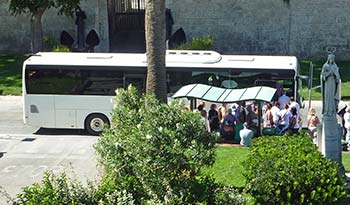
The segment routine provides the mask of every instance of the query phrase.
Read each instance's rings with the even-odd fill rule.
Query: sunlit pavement
[[[8,97],[0,96],[0,185],[13,197],[20,192],[21,187],[30,185],[36,182],[40,182],[44,172],[50,170],[55,174],[65,172],[70,176],[74,176],[78,177],[80,181],[85,182],[88,180],[95,180],[99,178],[99,170],[93,147],[99,137],[86,135],[84,131],[78,130],[62,130],[40,129],[33,127],[23,125],[22,116],[22,104],[21,97],[15,96]],[[6,204],[6,199],[0,195],[0,204]]]

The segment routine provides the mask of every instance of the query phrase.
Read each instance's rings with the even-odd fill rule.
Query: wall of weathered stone
[[[350,15],[348,15],[350,8],[349,0],[290,0],[289,6],[281,0],[167,0],[167,7],[171,9],[175,23],[173,30],[183,27],[189,39],[200,36],[212,36],[215,40],[215,49],[221,53],[230,54],[256,54],[279,55],[295,55],[302,59],[326,59],[326,54],[325,50],[327,46],[337,46],[337,60],[350,60]],[[8,11],[8,5],[0,3],[0,52],[30,52],[30,44],[29,16],[24,16],[13,17]],[[101,45],[95,50],[105,52],[109,51],[108,17],[107,0],[84,0],[81,7],[87,13],[86,26],[86,35],[91,28],[95,28],[101,39]],[[57,16],[55,10],[49,10],[44,17],[44,34],[58,39],[61,31],[66,30],[76,38],[76,29],[75,20],[64,16]]]
[[[8,4],[1,2],[0,5],[0,53],[31,53],[31,48],[30,41],[31,37],[30,30],[30,15],[25,14],[14,17],[8,10]],[[87,0],[82,2],[81,5],[82,10],[86,12],[87,18],[85,21],[85,34],[86,36],[91,29],[95,29],[100,38],[100,45],[95,48],[96,51],[109,52],[108,16],[107,15],[107,2],[104,0]],[[56,9],[51,9],[46,11],[43,17],[43,30],[44,36],[52,37],[59,41],[60,33],[64,30],[68,31],[76,41],[77,35],[76,33],[77,29],[75,23],[75,15],[72,19],[63,15],[58,17]]]
[[[281,0],[229,0],[167,0],[167,7],[171,9],[175,21],[174,30],[180,27],[183,27],[189,39],[200,36],[212,36],[215,40],[215,47],[220,53],[243,54],[293,55],[295,55],[303,59],[313,59],[326,58],[326,46],[333,46],[337,47],[336,55],[338,60],[343,59],[350,60],[350,18],[349,11],[350,7],[349,0],[290,0],[290,5],[286,4]]]

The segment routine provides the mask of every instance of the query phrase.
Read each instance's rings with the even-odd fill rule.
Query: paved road
[[[63,130],[41,129],[23,125],[22,116],[22,102],[20,97],[6,97],[0,96],[0,157],[0,184],[11,196],[15,196],[19,192],[21,187],[30,185],[36,182],[40,182],[45,171],[51,170],[55,173],[61,173],[65,171],[71,176],[76,175],[82,182],[86,182],[87,179],[94,180],[98,178],[99,170],[96,166],[97,162],[94,152],[93,145],[97,142],[97,137],[86,135],[84,131],[78,130]],[[6,199],[0,195],[0,204],[6,204]]]
[[[0,96],[0,135],[5,134],[24,134],[33,133],[38,129],[33,127],[25,126],[23,125],[22,114],[22,98],[19,96]]]

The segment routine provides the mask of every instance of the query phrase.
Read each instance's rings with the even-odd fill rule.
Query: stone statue
[[[322,101],[323,101],[322,112],[323,115],[335,115],[337,112],[338,104],[340,96],[339,89],[340,84],[340,80],[339,69],[335,62],[335,55],[331,53],[328,56],[327,62],[323,65],[321,73],[321,89],[323,98]]]
[[[75,10],[76,19],[75,23],[77,26],[77,39],[78,49],[83,49],[85,47],[84,44],[84,21],[87,17],[85,12],[78,6]]]

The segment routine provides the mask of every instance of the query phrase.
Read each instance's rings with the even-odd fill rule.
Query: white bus
[[[108,53],[48,53],[42,52],[28,58],[23,64],[23,90],[24,108],[23,115],[24,123],[29,125],[46,128],[64,128],[85,129],[89,134],[98,135],[101,131],[104,124],[110,122],[112,107],[112,98],[115,94],[115,88],[125,88],[130,84],[134,85],[141,92],[145,91],[146,73],[146,54]],[[195,83],[207,84],[220,87],[237,88],[244,88],[259,85],[279,87],[297,99],[301,99],[299,93],[301,86],[298,77],[299,64],[297,58],[293,56],[260,56],[222,55],[213,51],[178,51],[172,50],[167,52],[166,58],[167,80],[167,89],[170,96],[183,86],[188,84]]]

